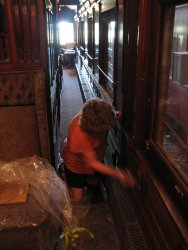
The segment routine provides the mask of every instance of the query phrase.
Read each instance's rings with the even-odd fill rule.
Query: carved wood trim
[[[36,114],[37,112],[38,125],[40,142],[41,150],[42,157],[46,158],[51,162],[50,146],[49,135],[48,121],[47,114],[46,106],[45,89],[45,73],[42,71],[38,71],[40,72],[35,72],[34,77],[35,96]]]

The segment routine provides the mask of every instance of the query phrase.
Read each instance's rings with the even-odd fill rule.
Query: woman
[[[115,119],[119,116],[120,112],[115,112],[111,105],[101,99],[95,98],[87,101],[84,105],[81,111],[74,117],[69,126],[67,142],[63,150],[62,156],[64,160],[65,166],[65,171],[66,179],[70,189],[70,194],[72,199],[78,201],[82,200],[84,193],[84,189],[88,175],[92,175],[97,172],[113,177],[119,180],[121,184],[127,187],[134,187],[134,182],[128,171],[121,169],[115,169],[106,165],[102,163],[106,148],[108,132],[110,127]]]

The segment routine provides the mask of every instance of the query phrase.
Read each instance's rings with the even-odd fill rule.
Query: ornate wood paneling
[[[19,63],[24,63],[28,64],[39,63],[40,59],[40,54],[39,47],[40,49],[39,31],[39,27],[38,23],[39,23],[38,7],[37,2],[33,0],[34,1],[23,0],[25,1],[14,0],[13,2],[12,0],[13,19],[15,35],[16,39],[17,49],[17,54]]]
[[[0,72],[2,72],[0,76],[0,108],[1,112],[0,116],[1,124],[5,124],[3,128],[1,126],[1,136],[5,140],[1,148],[1,154],[0,158],[11,159],[36,154],[44,157],[51,161],[52,149],[50,141],[50,133],[49,129],[50,111],[49,105],[45,98],[49,99],[49,91],[47,78],[45,72],[47,64],[46,41],[46,33],[44,1],[26,0],[0,0],[0,53]]]
[[[5,0],[7,1],[0,0],[0,53],[1,71],[17,69],[30,69],[37,68],[46,67],[46,41],[45,18],[44,5],[42,1],[28,0]]]

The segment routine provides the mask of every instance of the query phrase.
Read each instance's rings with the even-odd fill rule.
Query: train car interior
[[[188,67],[188,0],[43,0],[39,1],[29,0],[0,0],[0,249],[5,250],[45,249],[54,250],[182,250],[188,249]],[[121,118],[113,122],[109,130],[107,147],[103,162],[113,169],[120,168],[129,171],[135,183],[134,188],[125,188],[114,178],[100,174],[100,181],[92,180],[87,190],[85,203],[75,204],[71,201],[66,183],[64,164],[62,153],[66,141],[69,123],[80,110],[85,102],[93,98],[99,98],[113,106],[115,110],[121,111]]]

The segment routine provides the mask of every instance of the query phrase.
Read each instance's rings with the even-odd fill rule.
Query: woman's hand
[[[118,167],[117,172],[117,178],[122,185],[129,188],[134,188],[135,184],[135,182],[129,171],[130,170],[126,170],[120,169]]]

